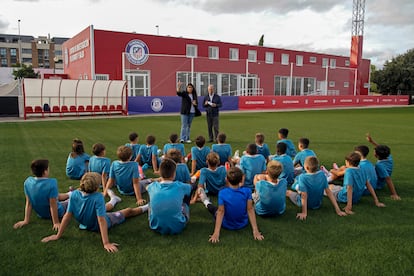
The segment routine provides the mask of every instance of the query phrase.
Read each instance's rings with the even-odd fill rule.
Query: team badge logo
[[[163,108],[164,105],[162,100],[158,98],[154,98],[151,102],[151,109],[155,112],[160,112]]]
[[[133,40],[131,40],[127,45],[125,49],[126,55],[129,62],[135,65],[141,65],[145,63],[148,59],[149,55],[149,49],[147,45],[142,41],[137,39]]]

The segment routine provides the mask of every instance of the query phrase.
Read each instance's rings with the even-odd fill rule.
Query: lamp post
[[[19,64],[21,68],[22,65],[22,52],[21,41],[20,28],[20,24],[21,20],[19,18],[18,20],[18,42],[19,46],[18,44],[19,48]]]
[[[154,26],[156,27],[157,31],[157,35],[159,35],[159,25]]]

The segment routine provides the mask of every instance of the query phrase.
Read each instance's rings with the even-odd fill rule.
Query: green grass
[[[295,216],[299,210],[288,201],[285,214],[276,218],[257,218],[258,225],[265,237],[264,241],[253,241],[250,227],[237,231],[222,230],[219,244],[208,244],[208,238],[214,227],[213,220],[202,204],[191,206],[191,219],[183,233],[175,236],[162,236],[149,230],[147,216],[143,215],[131,219],[109,231],[110,241],[120,243],[119,253],[109,254],[103,249],[99,234],[79,230],[75,221],[71,222],[60,241],[44,244],[40,242],[41,238],[52,233],[51,222],[37,218],[33,213],[31,223],[22,229],[14,230],[11,225],[24,217],[24,203],[23,182],[30,173],[29,165],[32,159],[47,157],[50,161],[51,177],[57,177],[61,193],[67,191],[68,186],[79,184],[65,177],[65,162],[71,147],[71,140],[76,137],[82,139],[89,154],[93,143],[102,142],[107,146],[107,156],[114,160],[116,147],[127,142],[128,132],[137,131],[143,144],[146,134],[155,134],[159,148],[166,142],[170,133],[179,131],[179,116],[104,118],[91,120],[35,121],[12,123],[0,123],[0,194],[1,198],[0,237],[0,275],[121,275],[154,274],[159,275],[214,274],[247,275],[251,274],[282,275],[306,274],[317,275],[414,275],[414,210],[412,158],[414,151],[414,109],[410,107],[395,108],[335,110],[264,113],[241,113],[221,114],[220,129],[227,134],[228,141],[234,149],[243,150],[248,142],[253,142],[255,132],[263,132],[272,151],[275,151],[276,131],[282,126],[290,129],[289,138],[296,142],[301,137],[307,137],[311,140],[310,148],[316,152],[322,164],[330,167],[333,161],[343,163],[344,157],[357,144],[367,144],[365,133],[370,132],[374,139],[391,147],[395,163],[393,179],[402,201],[391,201],[387,189],[378,192],[379,197],[388,207],[380,209],[375,207],[370,197],[364,197],[354,208],[355,216],[337,217],[327,198],[320,210],[310,210],[306,222],[296,221]],[[194,119],[192,137],[200,134],[207,136],[205,117]],[[134,206],[134,197],[124,197],[116,209]],[[372,151],[368,159],[375,162]],[[191,145],[186,145],[187,153]]]

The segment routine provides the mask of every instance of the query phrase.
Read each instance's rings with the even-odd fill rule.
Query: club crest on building
[[[145,63],[148,59],[149,55],[149,48],[143,41],[136,39],[129,41],[125,49],[126,55],[129,62],[135,65],[141,65]]]

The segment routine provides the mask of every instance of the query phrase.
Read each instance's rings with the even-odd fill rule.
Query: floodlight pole
[[[19,19],[18,19],[18,36],[19,52],[19,64],[21,68],[22,64],[22,52],[21,39],[20,28],[20,24],[21,20]]]

